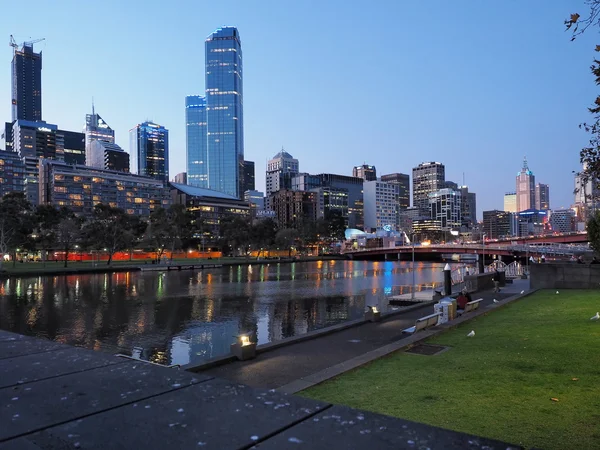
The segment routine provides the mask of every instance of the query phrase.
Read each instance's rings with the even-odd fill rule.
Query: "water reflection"
[[[115,353],[119,352],[163,364],[182,364],[197,362],[228,353],[234,336],[242,332],[253,332],[261,344],[308,332],[362,316],[366,305],[378,305],[384,312],[388,306],[384,296],[406,291],[404,285],[411,284],[410,262],[319,261],[312,263],[278,264],[234,266],[202,271],[138,272],[8,279],[0,281],[0,328],[25,334],[38,336],[74,345]],[[415,275],[417,284],[442,280],[441,264],[419,263]]]

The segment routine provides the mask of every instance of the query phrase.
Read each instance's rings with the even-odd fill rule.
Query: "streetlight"
[[[482,238],[482,273],[485,273],[485,237],[487,236],[486,233],[483,233]]]

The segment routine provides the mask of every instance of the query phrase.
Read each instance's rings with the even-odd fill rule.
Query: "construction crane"
[[[41,39],[37,39],[30,41],[26,41],[22,43],[22,47],[28,46],[28,47],[33,45],[34,44],[45,40],[45,38],[39,38]],[[9,45],[14,48],[14,52],[18,51],[19,46],[12,35],[10,35]]]

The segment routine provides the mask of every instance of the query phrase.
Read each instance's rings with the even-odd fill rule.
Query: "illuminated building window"
[[[140,204],[143,203],[143,199],[142,198],[136,197],[134,201],[136,204]]]

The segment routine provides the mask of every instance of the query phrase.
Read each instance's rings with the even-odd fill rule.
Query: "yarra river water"
[[[366,305],[378,305],[384,312],[387,307],[386,296],[404,291],[412,284],[411,262],[330,261],[259,264],[224,267],[199,271],[137,272],[15,278],[0,280],[0,329],[46,338],[73,345],[114,353],[121,353],[167,365],[194,363],[227,354],[236,334],[252,331],[260,345],[362,317]],[[416,262],[415,278],[417,285],[443,280],[442,263]]]

